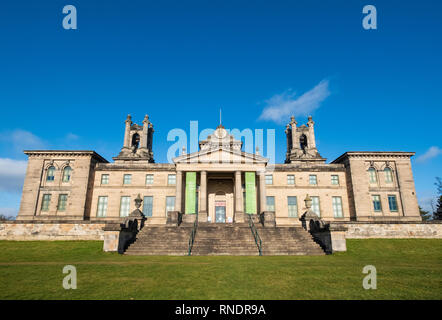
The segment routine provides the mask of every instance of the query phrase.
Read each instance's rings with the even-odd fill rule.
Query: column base
[[[198,215],[198,222],[204,222],[202,223],[208,222],[208,216],[207,212],[199,212]]]
[[[235,212],[234,217],[234,222],[237,223],[244,223],[245,221],[245,219],[244,212],[240,211],[236,211],[238,212]]]
[[[196,219],[197,214],[183,214],[182,218],[182,222],[185,223],[194,223]]]

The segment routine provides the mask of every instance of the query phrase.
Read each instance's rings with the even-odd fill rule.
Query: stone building
[[[292,226],[301,224],[299,218],[306,210],[306,200],[311,201],[311,210],[324,220],[333,222],[348,221],[421,221],[418,208],[410,159],[414,152],[347,152],[328,164],[319,153],[316,146],[313,120],[310,116],[306,125],[297,126],[294,116],[286,127],[287,147],[285,163],[272,165],[263,156],[242,151],[242,142],[237,140],[221,125],[205,140],[199,142],[199,152],[181,155],[173,159],[173,163],[155,163],[152,147],[154,129],[147,115],[139,126],[128,116],[125,122],[124,143],[120,153],[109,162],[93,151],[43,150],[24,151],[28,158],[28,164],[20,208],[17,220],[86,221],[122,221],[135,209],[134,200],[140,195],[147,225],[165,225],[169,212],[183,213],[183,221],[192,222],[196,217],[202,222],[230,224],[244,222],[247,215],[265,212],[274,213],[276,226]]]

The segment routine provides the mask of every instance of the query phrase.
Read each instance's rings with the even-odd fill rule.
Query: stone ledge
[[[119,221],[101,220],[12,220],[8,221],[0,221],[0,224],[101,224],[117,222],[119,223]]]
[[[332,221],[333,224],[366,224],[370,225],[383,224],[420,224],[429,225],[436,224],[434,225],[442,224],[442,220],[428,221],[401,221],[395,220],[397,221]]]

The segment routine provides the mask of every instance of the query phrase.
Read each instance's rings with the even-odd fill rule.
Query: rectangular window
[[[108,197],[106,196],[99,196],[98,199],[97,216],[98,217],[106,217],[108,204]]]
[[[42,202],[41,211],[48,211],[49,209],[49,207],[51,199],[51,194],[44,194],[43,197]]]
[[[267,196],[266,199],[266,208],[267,206],[266,210],[269,211],[273,211],[274,213],[275,209],[275,200],[274,196]]]
[[[58,200],[57,210],[60,211],[65,211],[66,209],[67,199],[68,195],[66,194],[60,194]]]
[[[130,211],[130,201],[131,197],[129,196],[123,196],[121,197],[120,208],[120,217],[126,217],[129,215]]]
[[[372,198],[373,203],[373,207],[374,211],[381,211],[381,206],[380,195],[373,195]]]
[[[297,197],[295,196],[288,196],[288,216],[291,217],[296,217],[298,216],[297,201]]]
[[[287,184],[290,185],[295,185],[295,175],[287,175]]]
[[[176,175],[174,174],[169,174],[168,177],[168,185],[176,185]]]
[[[390,211],[394,212],[398,212],[397,199],[395,195],[388,195],[388,199],[389,207]]]
[[[321,216],[320,213],[320,206],[319,197],[317,196],[313,196],[311,197],[312,201],[312,206],[311,210],[317,214],[319,218]]]
[[[343,217],[342,202],[342,198],[340,197],[332,197],[332,201],[333,211],[334,217]]]
[[[332,175],[331,178],[331,184],[334,185],[339,185],[339,176],[337,175]]]
[[[315,175],[310,175],[309,178],[309,184],[312,185],[317,185],[317,176]]]
[[[105,185],[109,184],[109,174],[102,174],[101,177],[101,185]]]
[[[154,180],[154,178],[153,174],[147,174],[146,177],[146,185],[152,185]]]
[[[147,217],[152,217],[153,207],[153,196],[145,196],[143,202],[143,214]]]
[[[167,212],[172,211],[176,210],[175,209],[175,196],[167,196],[166,199],[166,214],[167,216]]]
[[[265,184],[268,185],[272,185],[273,183],[273,175],[265,175]]]
[[[124,174],[123,180],[123,184],[126,185],[131,184],[132,176],[131,174]]]

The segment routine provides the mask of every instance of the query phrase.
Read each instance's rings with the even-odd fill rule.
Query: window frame
[[[295,175],[293,174],[288,174],[287,177],[287,185],[295,185]],[[294,183],[290,183],[291,180]]]
[[[68,194],[59,194],[58,198],[57,207],[57,211],[61,211],[62,212],[66,211],[67,206]],[[60,206],[62,197],[65,197],[64,204],[64,208],[63,206],[61,210]]]
[[[167,185],[169,186],[176,185],[177,181],[177,175],[175,174],[168,174]],[[174,178],[174,183],[170,183],[171,181],[171,177],[173,176]]]
[[[49,211],[50,207],[51,200],[52,196],[52,194],[43,194],[42,197],[41,207],[40,210],[44,212],[45,212]],[[47,206],[44,205],[46,202],[47,204]],[[47,199],[47,202],[46,201],[45,199]]]
[[[382,212],[382,207],[381,196],[378,194],[374,195],[372,195],[372,207],[374,212]],[[378,197],[379,207],[379,209],[376,209],[375,201],[375,197]]]
[[[73,171],[71,166],[67,166],[63,168],[62,177],[62,182],[65,183],[70,182],[71,180],[72,175],[72,171]],[[66,173],[67,169],[69,171],[67,175]],[[67,176],[67,180],[66,178]]]
[[[397,197],[396,195],[389,194],[391,195],[386,196],[388,197],[389,211],[392,212],[397,212],[399,211]],[[395,209],[392,209],[391,203],[390,199],[394,199],[394,201]]]
[[[52,183],[55,179],[55,173],[56,169],[55,166],[52,165],[47,168],[46,181],[52,181]],[[50,173],[51,171],[52,175],[50,175]]]
[[[366,171],[368,171],[369,181],[370,184],[378,184],[378,181],[377,172],[376,168],[372,167],[371,167]],[[374,179],[374,180],[372,179],[373,177]]]
[[[143,197],[143,214],[147,217],[152,217],[153,215],[153,195],[148,195]],[[146,211],[146,198],[150,198],[151,199],[149,204],[150,206],[150,216],[148,211],[147,213]]]
[[[101,174],[100,185],[108,185],[110,180],[110,175],[108,174]],[[107,183],[103,183],[104,180],[102,179],[105,177],[107,177],[106,182]]]
[[[123,185],[131,185],[132,183],[132,174],[124,174],[123,177]],[[129,182],[127,184],[126,180],[127,182],[126,178],[128,177],[129,178]]]
[[[266,196],[266,211],[274,212],[276,211],[275,208],[275,197],[273,196]],[[272,200],[273,202],[273,204],[269,204],[269,200]]]
[[[108,196],[98,196],[97,203],[97,210],[96,217],[98,217],[102,218],[107,216],[108,202]],[[101,199],[105,199],[107,200],[103,203],[100,202]],[[100,214],[100,212],[104,212],[104,214]]]
[[[331,175],[331,185],[338,185],[338,186],[340,185],[339,176],[340,175]],[[337,179],[334,179],[335,178]],[[337,183],[334,183],[335,182]]]
[[[315,174],[310,174],[309,177],[309,185],[316,185],[314,186],[318,185],[317,175]],[[316,183],[312,183],[312,179],[314,176],[314,182]]]
[[[319,218],[320,216],[321,218],[321,212],[320,201],[320,197],[318,196],[311,196],[312,202],[311,210],[317,214]],[[318,212],[317,212],[313,209],[316,204],[315,203],[314,199],[317,199],[317,204]]]
[[[332,196],[332,204],[333,214],[334,218],[342,218],[344,217],[343,206],[342,197],[340,196]],[[337,215],[337,208],[339,208],[340,215]],[[335,200],[339,200],[339,202],[337,203],[335,203]]]
[[[166,204],[165,208],[166,213],[165,211],[166,217],[169,211],[175,211],[176,197],[177,196],[166,196],[166,200],[165,198]],[[173,208],[172,210],[168,210],[168,199],[173,199]]]
[[[297,196],[287,196],[287,203],[288,213],[288,217],[292,218],[294,217],[298,217],[298,207]],[[292,215],[290,214],[291,212],[290,208],[294,206],[295,208],[295,215]],[[293,199],[294,197],[294,204],[290,204],[290,199]]]
[[[268,185],[273,185],[273,174],[266,174],[265,177],[265,184]]]
[[[385,183],[388,184],[393,184],[394,182],[393,174],[393,170],[389,167],[385,167],[384,169]],[[388,175],[387,173],[388,171]]]
[[[152,174],[146,174],[145,179],[145,185],[153,185],[154,183],[154,175]],[[151,179],[148,180],[148,176],[150,178],[151,176]],[[149,180],[149,184],[148,182]]]
[[[130,206],[131,196],[121,196],[120,199],[120,207],[119,216],[122,217],[126,217],[130,215]],[[127,199],[127,203],[124,203],[125,208],[125,210],[127,206],[127,215],[122,215],[123,203],[123,199]]]

